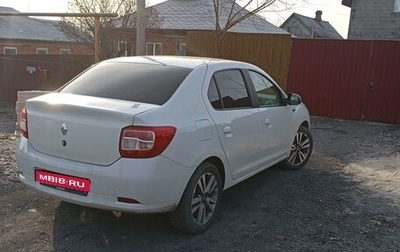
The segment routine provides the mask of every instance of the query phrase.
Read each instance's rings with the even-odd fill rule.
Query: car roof
[[[177,56],[133,56],[131,57],[124,57],[116,58],[104,61],[105,62],[112,62],[131,63],[154,64],[189,68],[193,69],[201,65],[206,64],[230,64],[234,63],[238,64],[245,64],[244,62],[240,62],[231,60],[220,59],[214,58],[199,57]]]

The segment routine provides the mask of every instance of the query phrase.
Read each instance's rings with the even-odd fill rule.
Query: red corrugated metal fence
[[[400,124],[400,70],[400,41],[363,41],[341,40],[321,40],[293,39],[288,80],[288,91],[299,93],[313,115],[323,116],[346,119],[363,119],[396,124]]]

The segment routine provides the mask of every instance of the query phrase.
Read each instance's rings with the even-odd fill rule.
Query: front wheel
[[[175,211],[170,213],[170,219],[172,226],[181,231],[191,234],[198,234],[203,232],[211,225],[212,221],[215,217],[215,213],[218,208],[221,196],[222,188],[220,175],[216,166],[210,163],[202,163],[197,169],[192,176],[187,185],[180,202]]]
[[[309,130],[304,126],[300,126],[300,127],[296,134],[293,142],[291,148],[290,154],[288,158],[282,162],[282,168],[289,170],[297,170],[302,168],[308,161],[311,155],[313,148],[313,139],[311,134]]]

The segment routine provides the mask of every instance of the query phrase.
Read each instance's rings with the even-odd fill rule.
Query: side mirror
[[[287,99],[288,106],[289,105],[298,105],[302,103],[302,101],[301,97],[297,94],[293,93],[289,93]]]

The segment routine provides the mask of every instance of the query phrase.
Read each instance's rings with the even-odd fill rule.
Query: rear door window
[[[244,79],[240,70],[223,70],[225,71],[216,72],[213,77],[209,89],[208,94],[210,101],[212,105],[215,109],[225,109],[242,108],[251,107],[251,101],[249,97],[248,93]]]
[[[159,65],[133,63],[113,62],[103,62],[91,68],[73,80],[61,89],[60,93],[69,93],[74,94],[108,98],[147,103],[161,105],[168,101],[186,77],[188,76],[192,69],[187,68]]]
[[[211,80],[208,92],[208,97],[212,105],[215,109],[222,109],[222,103],[214,78],[211,79],[213,80]]]

